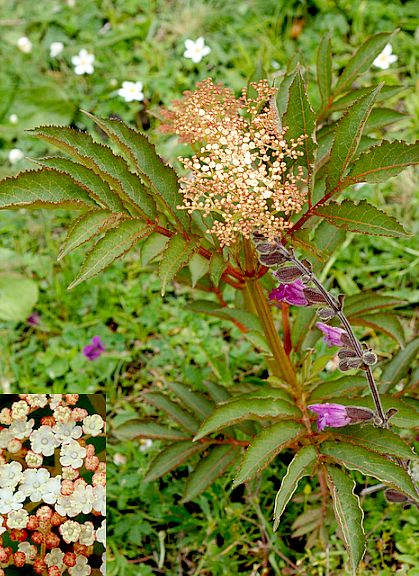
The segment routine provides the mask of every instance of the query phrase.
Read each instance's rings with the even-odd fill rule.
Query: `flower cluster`
[[[299,149],[306,135],[287,141],[285,137],[287,129],[279,130],[278,119],[272,102],[276,89],[269,86],[266,80],[250,84],[258,96],[251,98],[244,89],[241,98],[236,98],[232,91],[207,79],[197,85],[197,89],[192,92],[186,92],[184,100],[174,102],[172,111],[162,111],[166,122],[162,127],[162,131],[176,133],[183,142],[199,145],[201,151],[190,158],[178,158],[189,172],[181,181],[184,205],[179,207],[189,212],[200,211],[205,216],[213,215],[212,227],[207,231],[216,235],[223,246],[232,245],[240,234],[247,238],[257,229],[272,240],[280,231],[290,226],[288,219],[290,214],[301,211],[307,195],[297,184],[303,181],[302,167],[293,168],[296,160],[303,154]]]
[[[88,414],[87,410],[78,406],[79,394],[19,394],[20,399],[0,410],[0,576],[4,575],[4,568],[10,565],[21,567],[31,564],[35,574],[87,576],[93,571],[88,561],[96,541],[105,546],[106,522],[104,518],[106,514],[106,465],[96,454],[95,445],[88,439],[104,434],[105,422],[99,414]],[[79,515],[91,515],[91,520],[80,519]],[[3,538],[7,534],[10,545],[6,545]],[[105,574],[105,562],[100,570]]]

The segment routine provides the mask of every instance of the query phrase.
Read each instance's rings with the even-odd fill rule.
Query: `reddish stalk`
[[[290,329],[289,314],[289,305],[285,302],[281,302],[282,325],[283,329],[284,337],[284,347],[285,353],[289,356],[292,349],[291,333]]]

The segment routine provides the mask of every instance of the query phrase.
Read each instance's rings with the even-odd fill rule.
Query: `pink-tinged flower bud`
[[[59,567],[57,566],[50,566],[48,569],[48,576],[61,576],[61,571]]]
[[[52,416],[45,416],[41,418],[41,424],[44,425],[52,427],[55,426],[56,422],[55,418]]]
[[[65,398],[68,404],[73,405],[75,405],[77,402],[79,398],[79,394],[67,394],[66,393]]]
[[[323,430],[326,426],[331,427],[343,427],[350,424],[354,424],[371,420],[374,416],[372,411],[366,408],[347,406],[331,403],[326,403],[322,404],[308,405],[309,410],[318,414],[318,419],[317,426],[319,431]]]
[[[28,536],[28,532],[26,530],[22,529],[11,529],[9,533],[10,539],[14,541],[22,542],[26,541]]]
[[[27,523],[26,528],[31,531],[37,530],[39,526],[39,522],[38,518],[34,515],[30,516]]]
[[[42,574],[46,569],[46,565],[45,561],[42,558],[38,557],[37,557],[34,562],[33,567],[34,571],[38,574]]]
[[[7,564],[12,553],[12,549],[10,547],[6,547],[0,546],[0,562],[3,563]]]
[[[53,513],[52,509],[48,506],[42,506],[36,511],[36,515],[39,520],[43,520],[43,521],[52,519],[51,518]]]
[[[271,301],[286,302],[293,305],[306,306],[308,302],[304,295],[304,285],[299,279],[294,282],[281,284],[270,293],[269,297]]]
[[[60,539],[57,535],[52,532],[49,532],[46,536],[45,540],[46,548],[50,549],[54,548],[58,548],[60,544]]]
[[[73,547],[76,554],[78,555],[82,555],[86,557],[89,557],[93,548],[79,543],[80,542],[76,542]]]
[[[14,566],[19,567],[19,568],[24,566],[26,562],[26,557],[25,553],[21,552],[15,552],[13,555]]]
[[[95,446],[93,444],[90,444],[86,445],[86,450],[87,456],[94,456],[95,454]]]
[[[63,516],[58,513],[59,512],[54,512],[51,518],[51,525],[54,526],[58,526],[64,522],[67,518],[66,516]]]
[[[19,439],[13,438],[8,442],[7,449],[10,453],[16,454],[18,452],[22,449],[22,444]]]
[[[77,407],[72,410],[71,419],[77,422],[79,422],[83,420],[88,414],[87,410],[84,409],[79,407]]]
[[[44,543],[44,536],[41,532],[37,531],[36,531],[31,535],[31,539],[34,543],[39,545]]]
[[[0,576],[5,576],[5,572],[4,572],[3,568],[0,567]]]
[[[329,347],[334,346],[343,346],[342,338],[342,334],[346,334],[346,331],[338,327],[333,327],[323,323],[317,321],[316,326],[323,332],[324,336],[323,341],[328,344]]]
[[[68,567],[72,567],[76,565],[77,556],[76,555],[74,552],[66,552],[63,559],[63,563]]]
[[[99,464],[99,458],[96,456],[89,456],[91,457],[86,457],[85,462],[85,467],[87,470],[92,471],[96,470]]]
[[[102,486],[106,486],[106,473],[104,472],[97,472],[93,475],[92,480],[92,482],[93,486],[102,485]]]
[[[61,484],[61,494],[65,496],[67,496],[71,495],[74,491],[74,485],[72,481],[70,480],[63,480]]]

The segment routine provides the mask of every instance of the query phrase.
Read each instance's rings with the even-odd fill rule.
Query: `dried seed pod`
[[[327,302],[323,294],[319,291],[315,289],[311,288],[305,288],[304,291],[304,295],[309,303],[310,304],[315,304]]]
[[[335,313],[333,309],[332,308],[328,308],[324,307],[326,308],[321,308],[317,310],[317,314],[321,320],[328,320],[334,317],[335,315]]]
[[[362,362],[362,358],[356,357],[352,357],[354,358],[348,358],[342,359],[339,363],[338,368],[342,371],[344,372],[349,370],[358,368],[361,366]]]
[[[375,365],[377,362],[377,355],[373,352],[370,350],[369,350],[363,353],[363,360],[366,365],[369,366]]]
[[[256,249],[259,253],[260,254],[268,254],[273,252],[276,251],[277,247],[276,245],[271,243],[264,242],[256,245]]]
[[[293,281],[299,278],[301,278],[302,274],[300,270],[295,266],[288,266],[275,271],[273,274],[280,282],[288,283]]]
[[[404,502],[408,501],[408,497],[395,490],[391,489],[389,489],[384,492],[386,499],[390,502],[396,502],[396,503],[400,502]]]
[[[343,347],[344,346],[349,348],[354,349],[353,343],[347,334],[348,333],[343,333],[341,339]]]
[[[260,254],[259,259],[260,263],[266,266],[274,266],[282,263],[286,261],[286,259],[281,252],[277,251],[275,251],[268,254]]]
[[[352,349],[341,349],[338,353],[338,358],[340,359],[357,357],[357,356],[356,352]]]
[[[346,409],[347,416],[351,419],[351,423],[356,423],[371,420],[374,416],[373,411],[367,408],[351,406],[347,406]]]

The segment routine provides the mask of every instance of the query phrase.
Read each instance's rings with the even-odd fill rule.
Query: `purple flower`
[[[282,283],[276,288],[272,290],[269,296],[270,300],[277,301],[283,301],[295,305],[304,306],[308,304],[308,302],[304,294],[304,285],[300,279],[290,283]]]
[[[347,414],[346,406],[330,403],[326,403],[320,404],[309,405],[308,408],[319,415],[317,425],[319,431],[323,430],[326,426],[337,427],[342,427],[352,422],[351,421]]]
[[[40,322],[40,316],[37,312],[33,312],[27,319],[27,323],[33,326],[35,326],[39,324]]]
[[[94,336],[91,341],[91,343],[83,348],[83,353],[88,360],[92,361],[98,358],[105,351],[105,347],[101,341],[99,336]]]
[[[342,341],[342,335],[347,333],[341,328],[337,327],[333,327],[321,322],[317,322],[316,325],[323,333],[325,336],[323,341],[327,343],[329,347],[334,346],[343,346],[344,344]]]

